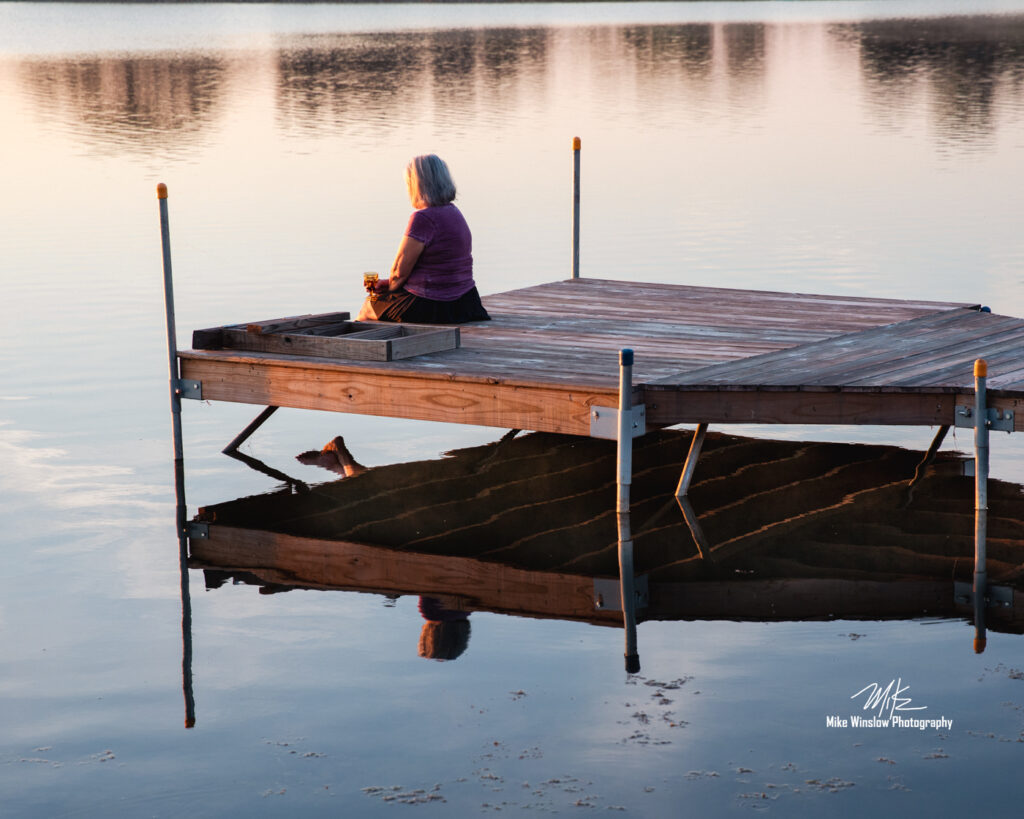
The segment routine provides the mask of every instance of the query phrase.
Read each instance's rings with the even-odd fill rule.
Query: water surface
[[[419,597],[303,589],[268,595],[243,582],[209,590],[192,570],[195,728],[183,728],[181,619],[155,183],[169,184],[180,340],[194,328],[358,306],[361,271],[387,268],[408,214],[400,172],[410,156],[433,149],[450,161],[474,235],[478,283],[485,294],[569,276],[572,136],[583,138],[582,274],[591,277],[986,303],[1002,314],[1023,315],[1024,5],[944,5],[894,2],[472,6],[0,5],[0,177],[5,195],[0,202],[0,493],[7,586],[0,609],[4,738],[0,758],[6,805],[16,815],[390,815],[405,808],[432,815],[624,809],[637,816],[744,814],[759,808],[785,815],[1005,811],[1018,801],[1023,704],[1020,635],[995,630],[984,655],[971,652],[973,629],[964,619],[790,622],[673,621],[641,623],[642,676],[623,674],[621,629],[476,610],[468,651],[443,664],[418,657]],[[309,485],[324,480],[323,470],[294,459],[342,434],[365,466],[423,460],[499,438],[495,430],[282,410],[244,450]],[[277,480],[217,453],[257,411],[243,406],[186,404],[186,488],[191,511],[277,488]],[[900,678],[916,705],[954,720],[950,731],[826,729],[826,715],[846,712],[857,689]],[[927,446],[930,429],[771,429],[773,436]],[[993,438],[994,475],[1024,482],[1024,451],[1013,437]],[[418,790],[443,797],[408,808],[383,797]],[[970,449],[962,432],[945,447]]]

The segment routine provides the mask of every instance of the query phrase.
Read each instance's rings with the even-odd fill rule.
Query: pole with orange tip
[[[580,233],[580,163],[581,141],[578,136],[573,138],[574,170],[573,218],[573,246],[572,279],[579,279],[579,255]]]
[[[975,562],[973,584],[973,596],[976,634],[974,644],[975,653],[982,653],[986,645],[985,615],[987,604],[987,557],[986,553],[988,500],[987,493],[987,482],[989,470],[989,425],[987,403],[987,361],[980,358],[974,362],[975,394],[974,421],[976,458],[975,463]]]
[[[157,195],[159,204],[163,262],[163,276],[169,369],[175,460],[183,459],[183,453],[180,416],[181,410],[181,394],[180,381],[177,354],[173,286],[167,197],[168,193],[167,186],[161,182],[157,186]]]
[[[175,519],[179,549],[179,562],[182,608],[182,626],[183,644],[182,677],[185,706],[185,728],[192,728],[195,724],[195,710],[192,681],[192,650],[191,607],[188,568],[188,537],[186,525],[187,509],[185,495],[181,415],[181,386],[177,352],[168,209],[167,201],[168,193],[166,184],[160,182],[157,186],[161,231],[166,322],[169,363],[173,442],[175,457],[175,485],[176,507]]]

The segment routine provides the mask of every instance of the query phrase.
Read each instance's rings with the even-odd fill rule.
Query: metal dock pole
[[[175,519],[179,550],[179,565],[181,580],[183,651],[183,691],[185,702],[185,728],[192,728],[195,723],[194,701],[192,691],[192,680],[191,609],[188,568],[188,534],[186,524],[186,511],[181,414],[181,383],[177,355],[176,334],[167,196],[167,186],[160,182],[157,186],[161,230],[165,305],[174,455],[176,510]]]
[[[977,359],[974,365],[975,387],[975,406],[974,410],[976,459],[975,466],[975,562],[973,584],[973,598],[976,633],[974,647],[976,653],[982,653],[986,647],[985,611],[987,604],[987,562],[986,549],[988,498],[987,493],[987,482],[989,470],[989,426],[986,391],[987,373],[987,362],[983,359]]]
[[[167,186],[163,182],[156,185],[159,205],[162,246],[165,307],[170,380],[170,392],[175,460],[183,460],[181,417],[181,389],[177,353],[172,272],[167,198],[168,194]]]
[[[579,255],[580,233],[580,161],[581,141],[579,137],[574,137],[573,142],[574,164],[574,186],[573,209],[573,250],[572,279],[579,279]]]
[[[625,634],[625,669],[629,674],[639,673],[640,665],[637,647],[636,614],[636,592],[633,559],[633,545],[630,522],[630,498],[632,466],[633,432],[632,403],[632,368],[634,355],[632,349],[622,349],[620,353],[620,370],[617,451],[617,499],[618,549],[621,601]]]

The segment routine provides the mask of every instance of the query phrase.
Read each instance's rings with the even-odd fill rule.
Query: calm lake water
[[[208,589],[202,570],[191,570],[194,728],[183,728],[181,605],[155,183],[168,183],[180,345],[194,328],[359,306],[362,270],[387,269],[408,215],[401,170],[412,155],[434,150],[450,162],[474,236],[477,278],[484,295],[570,275],[571,137],[583,138],[582,275],[601,278],[972,302],[1024,317],[1024,2],[945,3],[869,2],[364,6],[0,4],[0,318],[0,539],[7,576],[0,602],[0,777],[5,813],[16,816],[201,816],[574,814],[794,816],[1008,813],[1024,798],[1024,642],[1019,634],[991,632],[985,654],[973,654],[971,623],[952,617],[884,621],[742,622],[717,619],[641,623],[641,675],[623,673],[621,628],[476,610],[468,647],[452,662],[420,658],[418,596],[301,589],[269,595],[240,580]],[[283,410],[244,447],[244,452],[309,485],[332,477],[295,457],[342,435],[365,466],[424,460],[496,440],[503,431]],[[218,452],[257,413],[253,407],[186,402],[184,414],[188,511],[280,489],[279,481]],[[953,720],[942,730],[826,728],[826,716],[852,714],[851,696],[866,686],[900,679],[917,717]],[[740,434],[927,447],[930,429],[743,429]],[[1024,442],[996,435],[991,459],[996,477],[1024,483]],[[963,431],[944,448],[971,448]]]

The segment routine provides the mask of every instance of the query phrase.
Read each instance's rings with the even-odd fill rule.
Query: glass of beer
[[[378,297],[376,290],[376,286],[379,279],[379,276],[377,272],[365,272],[363,275],[364,285],[369,291],[369,296],[371,301],[376,301]]]

